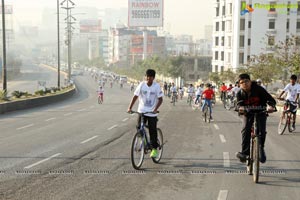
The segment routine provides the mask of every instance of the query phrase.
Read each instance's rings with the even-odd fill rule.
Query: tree
[[[236,73],[235,73],[229,69],[228,70],[221,73],[220,78],[222,81],[229,81],[231,83],[235,83],[236,81],[236,75],[237,77]]]
[[[219,76],[218,72],[210,72],[209,75],[209,80],[212,81],[218,85],[221,83],[220,74]]]

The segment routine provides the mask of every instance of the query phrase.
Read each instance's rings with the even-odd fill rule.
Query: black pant
[[[155,149],[158,147],[157,138],[157,117],[152,117],[144,116],[144,123],[145,125],[148,121],[149,133],[150,137],[150,141],[152,148],[156,148]],[[141,128],[139,127],[141,122],[141,117],[139,114],[137,121],[137,128]]]
[[[251,129],[254,122],[254,115],[252,114],[243,117],[243,127],[241,131],[242,135],[242,153],[246,155],[250,155],[250,147],[251,133]],[[260,131],[260,143],[262,148],[264,148],[265,141],[266,137],[266,121],[267,117],[265,113],[263,113],[258,115],[257,116],[256,120],[257,118],[258,131]]]

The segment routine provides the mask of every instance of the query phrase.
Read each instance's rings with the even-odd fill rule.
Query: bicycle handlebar
[[[133,114],[133,113],[145,115],[146,114],[156,114],[160,112],[158,110],[156,113],[154,112],[149,112],[141,113],[136,111],[132,111],[130,112],[126,112],[129,114]]]

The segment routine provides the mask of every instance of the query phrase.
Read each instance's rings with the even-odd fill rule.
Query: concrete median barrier
[[[62,93],[42,96],[25,99],[15,100],[17,101],[6,102],[0,103],[0,114],[4,114],[4,113],[13,111],[20,110],[37,107],[39,106],[46,105],[57,102],[65,100],[69,98],[75,94],[76,92],[76,87],[74,87]]]

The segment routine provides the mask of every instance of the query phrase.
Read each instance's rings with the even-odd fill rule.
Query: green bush
[[[32,95],[30,94],[26,91],[25,92],[19,91],[14,91],[13,93],[12,91],[12,96],[16,98],[22,98],[20,97],[24,96],[27,97]]]
[[[35,95],[40,95],[41,96],[45,94],[44,90],[37,90],[36,92],[35,90]]]
[[[3,90],[0,90],[0,100],[5,101],[9,100],[8,99],[7,95],[7,91]]]

